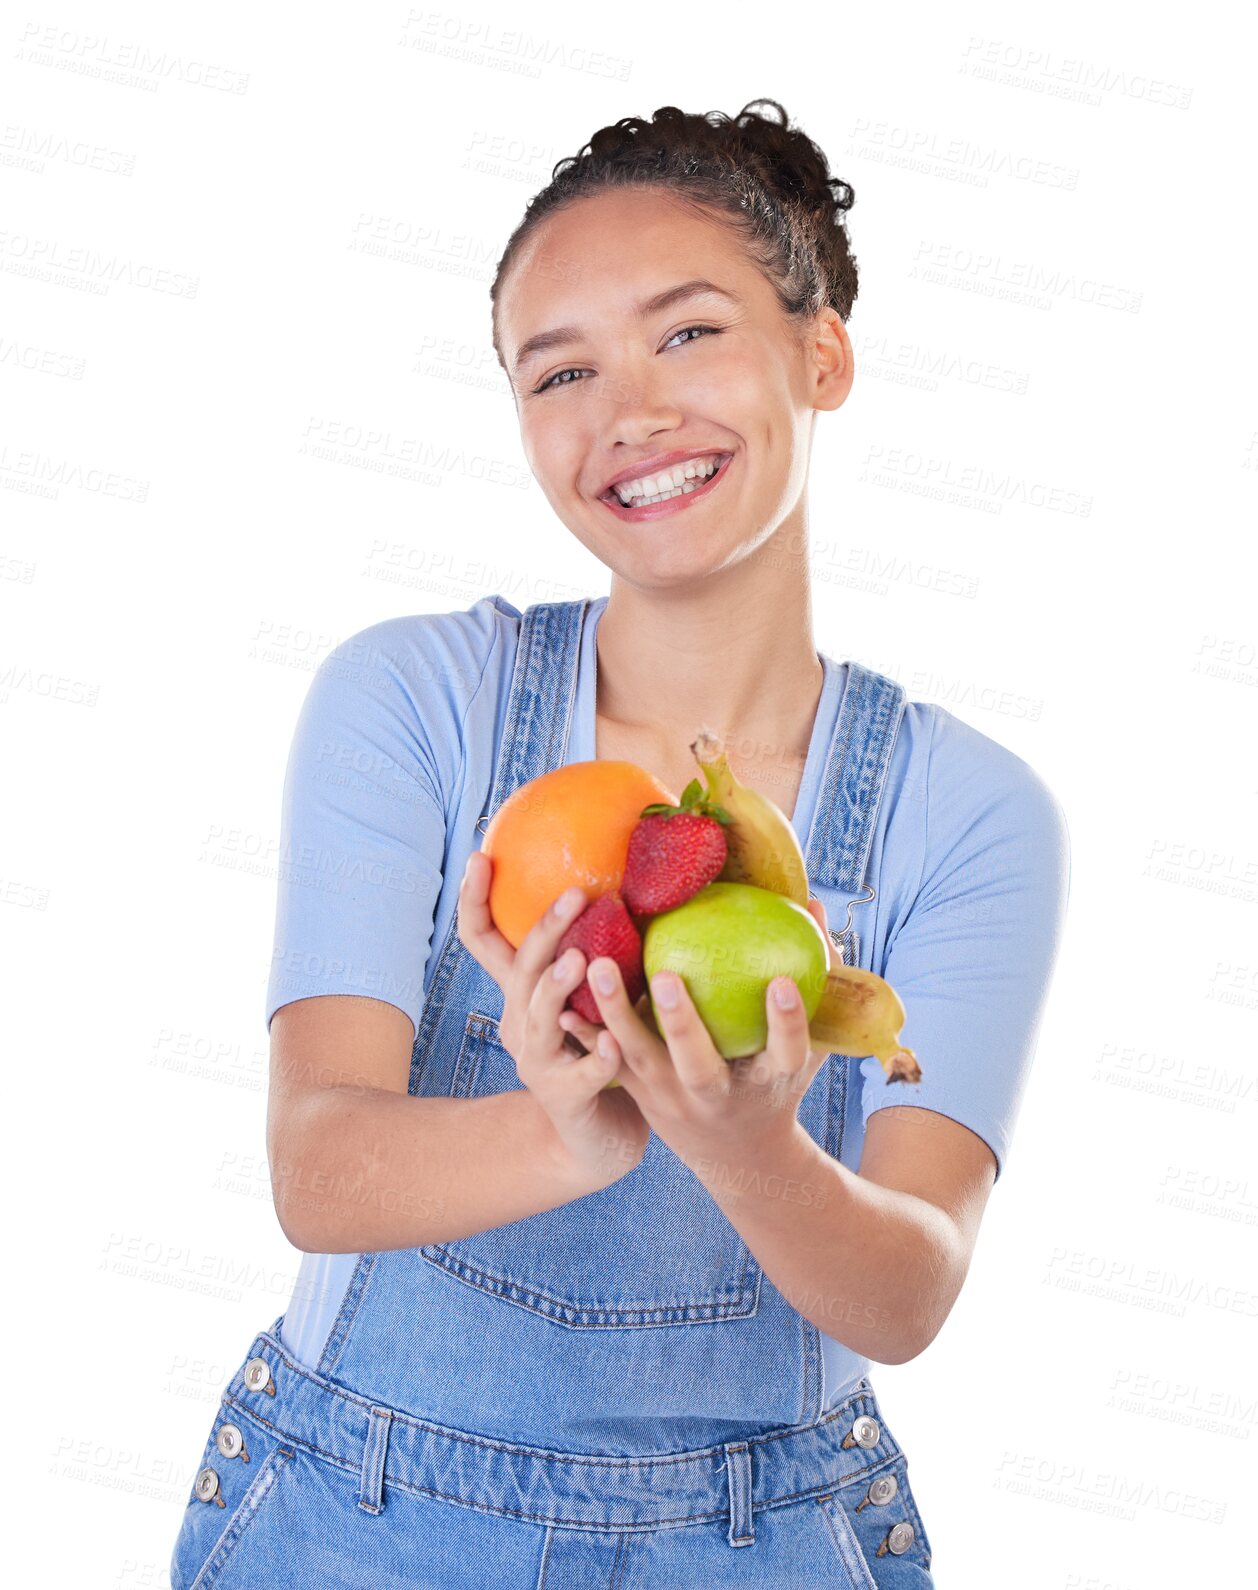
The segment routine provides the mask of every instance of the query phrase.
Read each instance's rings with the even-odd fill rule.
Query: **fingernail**
[[[552,969],[552,977],[556,980],[562,980],[568,973],[571,967],[571,951],[566,952],[557,960]]]
[[[796,1001],[796,993],[791,981],[783,980],[774,984],[773,993],[774,1000],[778,1007],[784,1010],[794,1008]]]
[[[593,981],[598,992],[605,994],[612,994],[615,984],[614,974],[608,968],[600,968],[593,976]]]
[[[653,980],[652,989],[656,999],[661,1007],[667,1010],[676,1009],[678,1002],[678,990],[676,982],[670,977],[659,975]]]
[[[562,917],[567,917],[575,910],[581,898],[581,891],[577,886],[565,892],[559,899],[557,906],[558,914]]]

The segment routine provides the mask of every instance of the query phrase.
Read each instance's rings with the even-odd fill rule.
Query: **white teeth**
[[[727,455],[714,454],[685,461],[651,476],[617,483],[612,489],[624,507],[638,507],[692,491],[712,475]]]

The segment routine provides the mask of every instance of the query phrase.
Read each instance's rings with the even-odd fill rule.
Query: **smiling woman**
[[[510,383],[528,462],[560,524],[610,570],[609,595],[519,608],[495,593],[460,611],[394,617],[349,637],[316,671],[293,738],[283,794],[283,854],[267,1006],[273,1053],[267,1125],[277,1215],[304,1261],[289,1309],[250,1343],[208,1439],[172,1567],[172,1583],[496,1586],[930,1587],[931,1549],[908,1470],[870,1380],[870,1363],[901,1363],[927,1349],[961,1291],[986,1201],[1006,1159],[1064,916],[1068,852],[1061,810],[1033,769],[1002,746],[873,669],[820,652],[812,633],[806,485],[816,419],[850,396],[856,269],[843,221],[853,193],[775,101],[755,101],[734,117],[661,110],[601,129],[533,201],[502,255],[491,293],[494,345]],[[703,725],[725,742],[736,777],[771,797],[793,825],[835,956],[888,980],[901,996],[923,1080],[892,1086],[876,1057],[816,1053],[799,1008],[767,1008],[768,1047],[733,1080],[683,987],[658,1029],[643,1023],[607,955],[587,963],[603,1024],[574,1025],[568,1001],[588,967],[556,960],[569,918],[552,906],[515,947],[491,919],[483,828],[514,791],[563,765],[628,760],[679,794],[697,771],[686,753]]]

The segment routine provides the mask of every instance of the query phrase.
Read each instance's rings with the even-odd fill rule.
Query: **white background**
[[[299,1260],[275,1221],[265,1157],[266,988],[287,747],[312,670],[334,644],[377,618],[464,607],[496,589],[517,604],[606,592],[607,574],[558,523],[526,469],[509,394],[490,349],[489,283],[527,200],[598,126],[666,104],[733,113],[757,94],[779,98],[854,188],[856,387],[818,426],[810,492],[817,645],[887,672],[1027,758],[1056,792],[1070,820],[1074,870],[1067,934],[1007,1172],[991,1200],[967,1285],[939,1339],[910,1365],[874,1368],[881,1402],[910,1463],[942,1590],[1150,1590],[1244,1572],[1256,1446],[1258,837],[1254,328],[1252,48],[1209,6],[1124,13],[1073,3],[1028,20],[996,5],[696,10],[647,3],[601,15],[579,5],[259,9],[234,0],[189,12],[146,5],[18,7],[0,28],[0,558],[6,1058],[14,1084],[10,1448],[24,1488],[23,1533],[57,1554],[36,1583],[159,1586],[221,1391],[252,1337],[284,1308]],[[970,597],[931,588],[941,570],[974,586]]]

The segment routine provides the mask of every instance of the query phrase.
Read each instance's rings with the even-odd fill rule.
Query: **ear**
[[[853,384],[854,358],[849,336],[842,318],[835,309],[827,304],[819,313],[815,325],[805,342],[812,370],[812,405],[815,410],[828,411],[838,409],[849,395]]]

